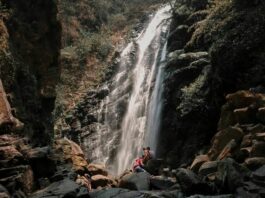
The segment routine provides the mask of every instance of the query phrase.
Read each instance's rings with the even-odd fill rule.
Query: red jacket
[[[142,158],[138,158],[134,161],[133,168],[134,169],[138,166],[143,167],[143,159]]]

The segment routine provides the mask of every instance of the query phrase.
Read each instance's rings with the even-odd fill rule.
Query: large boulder
[[[141,172],[139,173],[134,173],[127,175],[126,175],[122,178],[121,179],[120,184],[119,182],[119,187],[128,189],[133,190],[149,190],[150,188],[150,174],[146,172]]]
[[[244,165],[250,169],[250,170],[254,170],[264,165],[265,165],[265,157],[256,157],[252,158],[247,158],[244,163]]]
[[[164,160],[160,159],[150,159],[147,163],[145,167],[145,170],[152,175],[158,175],[161,168],[164,162]]]
[[[215,182],[218,187],[226,192],[229,192],[234,193],[237,188],[243,185],[244,179],[250,176],[250,171],[245,167],[237,163],[232,159],[230,158],[226,158],[228,159],[223,160],[218,163],[217,173],[216,176],[216,180]]]
[[[201,180],[195,173],[190,170],[182,168],[181,168],[177,170],[177,175],[176,173],[178,183],[180,184],[181,190],[183,192],[187,195],[198,194],[212,194],[214,190],[213,188],[206,183]]]
[[[263,141],[253,141],[253,145],[252,147],[251,154],[250,152],[251,157],[265,157],[265,142]]]
[[[151,188],[157,190],[167,190],[169,189],[176,184],[176,180],[172,179],[174,178],[169,178],[161,176],[152,176],[150,179]]]
[[[62,163],[69,163],[72,165],[72,169],[76,172],[82,174],[88,171],[87,170],[88,163],[84,157],[84,154],[82,150],[79,145],[78,145],[74,142],[66,138],[61,138],[63,139],[58,139],[54,142],[53,149],[54,154],[53,156],[54,160],[59,161]]]
[[[81,198],[81,194],[82,196],[83,197],[88,196],[88,190],[83,187],[81,187],[73,181],[69,179],[64,179],[64,180],[53,183],[45,189],[38,191],[29,197],[32,198],[36,198],[51,197],[78,198],[78,197]]]
[[[236,143],[240,143],[241,142],[243,137],[244,137],[244,133],[242,129],[238,127],[229,127],[223,130],[222,130],[215,135],[212,144],[212,146],[208,153],[210,159],[214,160],[218,157],[225,147],[231,140],[235,140]]]

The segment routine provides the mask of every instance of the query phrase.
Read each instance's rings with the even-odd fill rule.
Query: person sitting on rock
[[[134,162],[133,167],[133,171],[136,172],[146,172],[143,167],[144,167],[143,161],[144,157],[144,156],[137,158]]]

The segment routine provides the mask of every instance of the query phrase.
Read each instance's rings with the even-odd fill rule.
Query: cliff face
[[[264,84],[264,56],[265,28],[264,13],[265,5],[263,1],[210,1],[191,1],[185,0],[176,2],[169,41],[169,62],[166,69],[165,90],[165,106],[163,114],[163,122],[161,138],[161,154],[167,157],[168,162],[173,166],[177,166],[181,164],[189,162],[191,157],[209,144],[217,125],[221,105],[224,103],[224,95],[235,91],[239,89],[247,89],[252,88],[261,89]]]
[[[24,129],[21,133],[31,138],[34,143],[41,144],[47,144],[51,139],[52,134],[51,131],[52,127],[51,112],[53,111],[54,101],[56,96],[55,91],[55,87],[60,74],[59,61],[61,29],[60,24],[57,19],[57,6],[55,1],[15,1],[3,1],[1,3],[1,31],[1,48],[0,52],[1,60],[0,75],[13,112],[25,125]]]

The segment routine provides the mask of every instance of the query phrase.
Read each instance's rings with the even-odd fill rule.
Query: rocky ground
[[[159,197],[180,198],[185,197],[198,198],[211,197],[226,198],[231,197],[254,198],[265,197],[265,122],[264,65],[265,19],[264,15],[265,3],[260,0],[251,1],[241,0],[208,1],[204,0],[177,0],[174,6],[173,18],[168,43],[168,57],[164,82],[165,90],[165,107],[163,113],[162,134],[160,138],[160,154],[164,159],[150,160],[146,167],[147,173],[134,173],[127,171],[119,177],[112,176],[103,165],[90,163],[81,149],[75,142],[66,138],[53,139],[51,113],[54,106],[56,81],[59,74],[59,54],[61,31],[57,16],[57,7],[54,1],[29,1],[25,3],[2,0],[0,6],[0,72],[1,76],[0,89],[0,197],[32,198],[49,197],[79,198],[88,197],[96,198],[119,197]],[[76,107],[73,114],[65,119],[72,122],[73,126],[62,129],[61,134],[68,133],[74,128],[82,131],[79,120],[85,125],[93,120],[93,116],[87,115],[81,108],[92,108],[108,93],[103,90],[97,90],[88,93]],[[90,180],[82,176],[88,173],[92,176]],[[91,184],[91,191],[83,184]],[[2,2],[8,6],[3,7]]]

